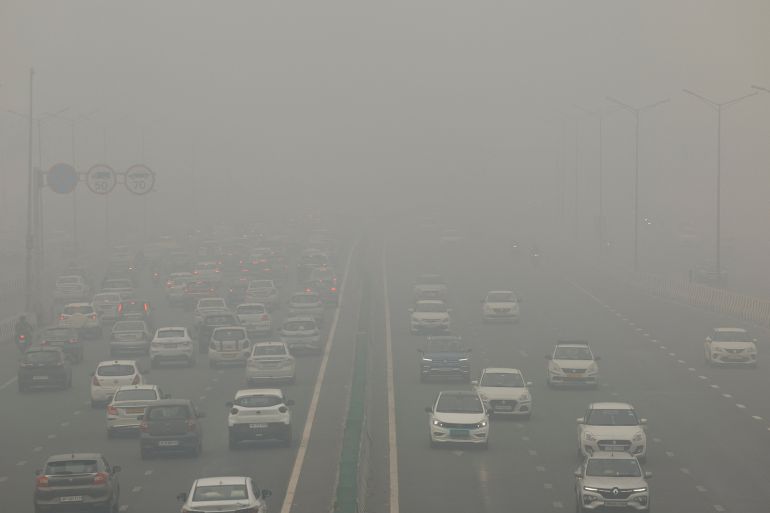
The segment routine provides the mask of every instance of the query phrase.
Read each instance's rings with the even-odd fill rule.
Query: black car
[[[63,351],[57,347],[42,347],[31,347],[20,359],[17,378],[19,392],[24,392],[32,388],[41,388],[54,387],[63,389],[70,388],[72,383],[71,367]]]
[[[144,321],[149,329],[153,330],[153,312],[150,303],[136,300],[125,300],[118,304],[117,311],[117,321],[126,320],[135,320]]]
[[[121,469],[118,465],[111,466],[100,453],[71,453],[52,456],[46,461],[44,468],[36,471],[36,485],[33,499],[35,513],[41,513],[67,511],[94,511],[115,512],[119,510],[120,486],[117,475]]]
[[[198,339],[200,353],[208,353],[209,343],[214,330],[218,327],[240,326],[240,323],[237,316],[228,312],[218,312],[205,315],[200,323],[197,327],[197,331],[196,335]]]
[[[48,347],[59,347],[64,353],[67,358],[73,363],[77,363],[82,362],[84,353],[83,344],[76,329],[65,327],[52,327],[44,330],[41,335],[40,342],[41,346]]]
[[[463,348],[461,337],[452,335],[445,336],[432,336],[427,338],[425,348],[418,350],[420,354],[420,379],[423,383],[428,377],[458,377],[470,382],[470,370],[471,366],[470,355],[470,349]]]
[[[205,415],[196,408],[192,401],[184,399],[165,399],[154,402],[146,408],[144,413],[140,418],[140,455],[143,460],[151,455],[160,452],[188,452],[197,457],[202,450],[202,440],[203,434],[200,421]]]

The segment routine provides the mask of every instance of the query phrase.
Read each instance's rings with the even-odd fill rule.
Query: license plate
[[[83,496],[63,496],[65,497],[60,497],[60,502],[82,502],[83,500]]]
[[[252,424],[249,424],[249,428],[252,429],[263,429],[268,427],[268,424],[260,423],[256,423]]]
[[[449,433],[451,437],[458,438],[467,438],[469,435],[469,430],[463,429],[450,429]]]
[[[495,411],[512,411],[513,409],[513,407],[509,405],[498,405],[494,407]]]
[[[126,413],[135,414],[140,414],[144,412],[144,408],[127,408],[126,411]]]
[[[179,441],[175,440],[171,440],[169,441],[160,441],[159,440],[158,445],[164,447],[170,447],[177,446],[179,445]]]
[[[49,377],[47,376],[33,376],[33,380],[36,381],[45,381],[49,379]]]
[[[224,358],[236,358],[238,355],[238,353],[222,353],[221,357],[222,356]]]

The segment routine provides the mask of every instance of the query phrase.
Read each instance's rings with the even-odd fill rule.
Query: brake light
[[[61,314],[59,318],[59,320],[65,320],[65,318],[66,318],[64,314]]]
[[[267,321],[269,318],[268,314],[262,314],[260,318],[263,321]]]
[[[118,415],[118,411],[117,408],[111,405],[108,405],[107,410],[107,414],[110,415],[116,416]]]
[[[49,342],[47,340],[43,340],[42,342],[41,340],[41,345],[49,345]]]
[[[94,314],[90,314],[92,315],[90,316],[92,320],[97,320],[97,315],[96,313],[92,313]]]
[[[149,307],[148,303],[144,303],[144,311],[148,313]]]
[[[311,288],[307,288],[306,287],[305,292],[312,292],[312,289]]]
[[[194,271],[193,272],[194,275],[198,275],[199,273],[200,272],[196,270]]]
[[[96,375],[94,375],[92,379],[92,385],[95,386],[100,386],[100,383]]]
[[[117,312],[120,313],[121,313],[123,309],[123,305],[122,303],[118,305]]]
[[[188,419],[187,422],[187,427],[189,432],[195,431],[197,427],[197,422],[193,419]]]
[[[147,432],[148,430],[148,425],[146,421],[142,420],[139,425],[139,430],[143,432]]]
[[[335,287],[333,287],[329,290],[332,292],[336,292],[337,290],[337,288]]]
[[[19,335],[19,340],[23,341],[24,340],[26,339],[26,336],[22,334],[23,335]]]
[[[140,383],[141,378],[139,374],[136,374],[131,384],[134,385],[139,385]]]
[[[69,339],[68,343],[73,344],[77,343],[77,340],[75,339]]]
[[[49,483],[49,481],[48,476],[42,475],[36,477],[36,485],[38,488],[47,487]]]
[[[100,484],[104,484],[108,482],[109,476],[107,473],[103,472],[98,472],[94,477],[93,484],[97,485]]]

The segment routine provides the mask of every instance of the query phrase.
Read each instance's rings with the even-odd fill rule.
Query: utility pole
[[[715,230],[716,234],[715,249],[715,269],[720,285],[724,284],[722,276],[721,257],[721,186],[722,120],[722,109],[733,105],[741,101],[758,94],[758,91],[753,92],[734,99],[719,103],[687,89],[683,89],[683,92],[700,100],[717,111],[717,129],[716,140],[717,144],[716,157],[717,162],[716,179],[716,225]]]
[[[28,136],[28,183],[27,216],[26,251],[25,268],[25,312],[31,312],[36,309],[34,303],[33,293],[34,287],[33,265],[34,259],[34,228],[33,215],[34,209],[33,205],[34,199],[33,191],[36,186],[32,158],[33,160],[33,108],[34,68],[30,68],[29,87]]]

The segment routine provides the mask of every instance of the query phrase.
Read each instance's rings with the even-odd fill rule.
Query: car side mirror
[[[178,501],[184,502],[186,501],[188,496],[187,492],[181,492],[183,493],[179,493],[176,497]]]
[[[429,413],[433,413],[433,408],[429,406],[430,407],[425,407],[425,412]]]
[[[647,479],[651,479],[653,477],[653,473],[649,471],[646,471],[644,474],[645,478]]]
[[[284,402],[284,404],[287,406],[293,406],[295,404],[294,400],[290,399],[289,399]]]
[[[260,494],[263,499],[266,499],[272,495],[272,491],[268,489],[263,489]]]
[[[478,380],[472,380],[471,383],[474,386],[478,386],[479,382]]]
[[[577,424],[583,424],[585,423],[585,419],[581,417],[582,418],[577,418],[576,420]]]
[[[546,355],[545,358],[547,360],[552,360],[552,356],[550,355]]]
[[[641,418],[640,420],[640,424],[642,425],[646,425],[648,421],[646,418]]]
[[[121,472],[122,468],[121,466],[115,465],[112,468],[112,473],[115,474]]]

